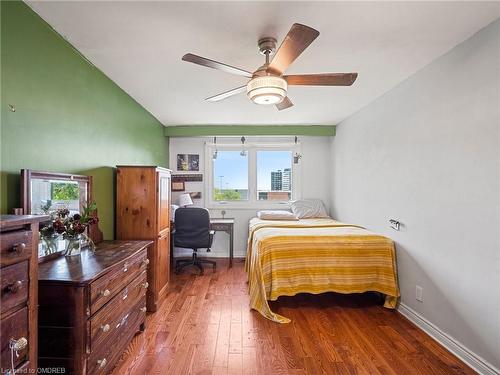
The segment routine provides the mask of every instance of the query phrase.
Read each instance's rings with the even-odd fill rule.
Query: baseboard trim
[[[400,313],[421,329],[428,334],[439,343],[477,372],[483,375],[500,375],[500,370],[489,363],[482,358],[471,351],[462,344],[423,317],[415,311],[401,302],[397,310]]]

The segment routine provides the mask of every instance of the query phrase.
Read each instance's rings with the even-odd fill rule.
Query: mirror
[[[85,182],[69,181],[64,181],[44,178],[42,179],[31,179],[30,194],[30,212],[35,215],[42,214],[47,214],[52,211],[63,208],[67,208],[71,214],[79,213],[82,209],[82,204],[86,203],[88,198],[87,193],[87,187]]]
[[[69,209],[69,215],[73,215],[77,213],[82,213],[83,207],[92,201],[92,176],[87,176],[35,171],[24,169],[21,172],[21,197],[23,210],[25,214],[40,215],[45,215],[53,213],[57,210],[62,209]],[[49,223],[40,223],[41,234],[38,250],[38,259],[52,258],[54,254],[59,255],[66,249],[66,243],[62,236],[55,234],[47,235],[43,236],[43,228]],[[88,236],[96,243],[102,241],[102,234],[98,229],[97,225],[93,225],[89,231]]]

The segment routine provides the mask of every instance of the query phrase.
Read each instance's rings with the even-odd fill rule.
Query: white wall
[[[332,142],[332,215],[343,221],[354,222],[393,238],[397,244],[398,270],[403,303],[498,369],[500,365],[500,129],[500,73],[500,21],[496,21],[447,53],[359,112],[341,123]],[[388,229],[388,218],[398,219],[405,224],[401,232]],[[415,300],[415,285],[423,286],[423,303]]]
[[[317,198],[322,199],[328,209],[329,208],[330,192],[330,137],[309,137],[301,136],[300,139],[302,156],[300,169],[302,186],[301,185],[302,198]],[[205,162],[204,157],[205,149],[204,142],[213,142],[213,137],[171,137],[169,146],[170,166],[174,174],[181,173],[176,171],[176,162],[177,154],[200,154],[200,172],[206,177],[204,169]],[[256,216],[257,209],[231,209],[225,207],[226,217],[235,218],[234,257],[244,257],[246,253],[246,244],[248,232],[248,223],[251,218]],[[215,236],[211,256],[220,257],[227,257],[229,250],[228,235],[218,232]],[[202,191],[202,199],[193,203],[198,206],[205,206],[205,177],[203,182],[186,182],[186,192]],[[174,256],[183,256],[189,254],[188,250],[175,249]],[[210,209],[212,217],[221,217],[221,210]],[[172,200],[174,204],[181,193],[172,192]],[[258,137],[262,141],[272,141],[272,138]],[[246,137],[248,142],[252,142],[253,137]],[[223,138],[218,137],[218,142],[223,142]],[[288,137],[291,142],[294,137]]]

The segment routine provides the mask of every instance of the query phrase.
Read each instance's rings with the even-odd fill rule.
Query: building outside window
[[[290,191],[291,193],[292,187],[291,173],[291,168],[285,168],[282,174],[282,190],[285,191]]]
[[[281,191],[282,189],[282,172],[281,170],[277,170],[279,171],[271,172],[271,191]]]

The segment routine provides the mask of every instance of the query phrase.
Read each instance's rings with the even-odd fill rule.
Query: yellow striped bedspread
[[[372,233],[359,226],[339,222],[332,219],[304,219],[297,221],[271,221],[254,218],[250,222],[246,263],[251,307],[270,320],[281,323],[289,323],[289,319],[271,311],[267,301],[276,299],[280,296],[291,296],[301,293],[317,294],[326,292],[355,293],[374,291],[385,294],[385,307],[395,309],[399,294],[397,279],[395,250],[393,241],[383,236]]]

